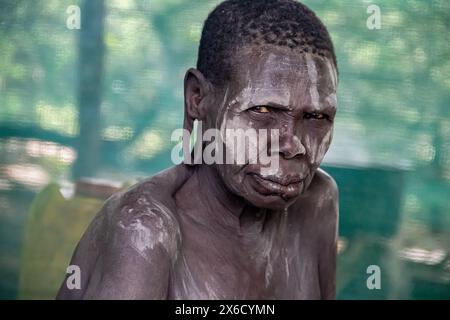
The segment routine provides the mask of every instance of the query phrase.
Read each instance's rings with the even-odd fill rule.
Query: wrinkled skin
[[[178,165],[111,197],[106,203],[82,238],[75,252],[71,264],[79,265],[83,273],[81,290],[68,290],[64,281],[57,298],[66,299],[331,299],[335,297],[336,244],[338,211],[338,190],[333,179],[318,168],[331,142],[336,105],[337,78],[335,69],[328,59],[274,47],[259,48],[245,47],[238,52],[239,59],[230,82],[222,88],[217,88],[207,81],[198,70],[189,69],[185,78],[185,128],[191,131],[194,119],[204,121],[204,128],[255,128],[278,129],[280,133],[279,150],[272,150],[270,138],[266,149],[279,155],[279,169],[270,175],[262,174],[261,163],[225,165]]]

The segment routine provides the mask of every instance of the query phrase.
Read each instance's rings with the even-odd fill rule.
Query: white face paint
[[[336,90],[338,84],[338,80],[337,71],[335,67],[329,59],[325,59],[325,61],[329,75],[330,79],[332,80],[333,86]]]
[[[329,145],[331,141],[332,135],[332,131],[329,131],[322,140],[320,144],[316,153],[315,158],[313,158],[313,162],[317,165],[319,165],[322,161],[328,149]]]
[[[318,68],[315,61],[312,56],[308,54],[306,57],[306,63],[311,86],[309,90],[311,102],[311,106],[316,110],[320,110],[322,104],[324,103],[329,106],[335,108],[337,107],[337,98],[335,90],[325,97],[319,93],[318,86],[319,81],[318,76]],[[320,142],[309,136],[306,137],[305,142],[307,148],[311,150],[311,162],[317,166],[321,163],[327,151],[332,138],[332,129],[325,134],[325,135]],[[337,81],[337,73],[335,68],[329,59],[321,59],[325,63],[325,67],[332,82],[332,87],[336,89]]]
[[[327,96],[325,100],[329,105],[333,106],[337,106],[337,97],[335,93],[331,93],[331,94]]]
[[[336,104],[336,71],[329,59],[311,54],[299,54],[292,51],[278,48],[271,48],[266,51],[245,51],[242,58],[231,77],[234,80],[229,83],[221,100],[222,103],[216,119],[224,147],[225,154],[234,158],[245,155],[247,161],[235,161],[240,165],[219,167],[219,171],[229,189],[242,196],[250,198],[255,192],[253,178],[248,178],[255,174],[264,178],[282,180],[289,176],[311,177],[325,155],[332,137],[332,126]],[[236,144],[229,146],[227,139],[227,130],[241,130],[244,134],[253,128],[256,132],[259,139],[259,129],[266,129],[268,134],[274,129],[279,131],[279,144],[276,148],[267,142],[264,149],[250,139],[236,148]],[[280,160],[275,171],[263,172],[259,154],[264,151],[268,154],[278,153]],[[252,165],[255,161],[254,155],[249,149],[258,150],[258,165]],[[267,186],[275,191],[276,187]],[[301,190],[307,189],[306,184]]]
[[[320,98],[317,86],[318,76],[317,70],[315,62],[312,58],[310,54],[306,55],[306,59],[308,75],[311,83],[311,86],[309,90],[311,102],[311,104],[314,108],[315,109],[319,109],[320,107]]]
[[[243,112],[254,94],[254,91],[251,86],[250,81],[246,87],[230,102],[225,105],[228,88],[227,88],[223,102],[218,114],[219,116],[216,121],[218,122],[221,115],[222,121],[220,127],[220,136],[225,145],[225,152],[226,158],[225,163],[230,164],[237,164],[242,165],[248,163],[257,163],[258,155],[258,132],[252,127],[253,123],[251,122],[247,122],[238,113]],[[239,107],[235,109],[231,109],[236,106]]]

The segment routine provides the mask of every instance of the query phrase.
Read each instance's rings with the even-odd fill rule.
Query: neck
[[[243,231],[248,228],[255,229],[261,231],[266,215],[266,209],[257,208],[250,204],[244,199],[234,194],[227,188],[216,170],[211,166],[205,165],[201,165],[196,172],[198,183],[199,192],[208,212],[227,226],[234,228],[238,228],[239,231]]]

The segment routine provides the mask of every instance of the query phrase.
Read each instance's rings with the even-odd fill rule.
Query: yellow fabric
[[[63,197],[57,184],[52,183],[43,189],[36,197],[32,203],[25,229],[22,256],[18,295],[18,299],[54,299],[64,278],[73,252],[78,242],[94,216],[100,209],[104,201],[99,199],[82,196],[76,196],[67,200]]]

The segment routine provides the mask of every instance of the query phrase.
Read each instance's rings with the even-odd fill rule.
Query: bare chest
[[[296,228],[287,221],[284,223],[266,224],[262,232],[246,235],[230,235],[224,230],[212,230],[206,227],[186,228],[182,238],[182,246],[171,273],[169,293],[169,298],[174,299],[320,299],[317,253],[309,240],[305,239],[301,229]]]

